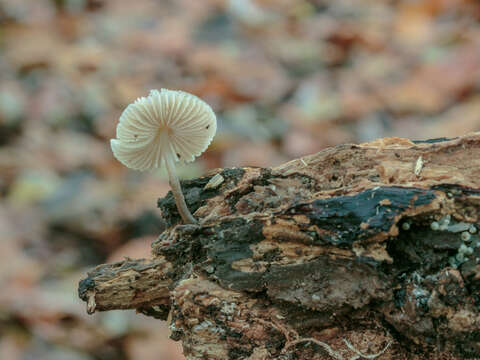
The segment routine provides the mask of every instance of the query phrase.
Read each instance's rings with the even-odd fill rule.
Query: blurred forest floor
[[[123,108],[153,88],[180,89],[194,93],[210,103],[218,115],[218,133],[208,151],[194,163],[180,170],[183,179],[199,176],[210,168],[241,166],[270,166],[341,143],[366,141],[387,135],[420,139],[457,136],[480,129],[480,2],[471,0],[366,1],[346,0],[134,0],[0,0],[0,360],[37,360],[182,359],[180,345],[169,341],[166,324],[129,312],[113,312],[87,317],[84,305],[76,296],[77,282],[87,269],[103,262],[149,256],[150,244],[162,230],[164,225],[155,201],[169,190],[163,171],[144,173],[130,171],[113,158],[109,144]]]

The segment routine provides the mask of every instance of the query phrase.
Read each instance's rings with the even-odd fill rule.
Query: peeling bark
[[[475,134],[456,139],[437,139],[419,142],[396,138],[387,138],[360,145],[343,145],[272,168],[219,169],[202,178],[183,182],[182,186],[188,206],[198,220],[198,225],[182,225],[171,194],[157,202],[169,226],[152,245],[152,260],[131,260],[97,267],[80,283],[79,296],[87,302],[89,312],[133,308],[160,319],[169,318],[173,339],[182,341],[187,359],[359,359],[373,353],[382,359],[463,359],[480,357],[480,237],[478,233],[480,201],[480,135]]]

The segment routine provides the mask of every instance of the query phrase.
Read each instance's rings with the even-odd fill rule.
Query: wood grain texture
[[[459,359],[480,357],[480,238],[478,234],[480,201],[480,135],[474,134],[455,139],[440,139],[418,142],[397,138],[387,138],[360,145],[343,145],[272,168],[217,169],[205,177],[181,183],[187,203],[199,225],[182,225],[171,194],[157,202],[169,226],[152,245],[152,260],[127,260],[122,263],[97,267],[81,283],[79,292],[82,299],[89,302],[89,311],[133,308],[161,319],[169,318],[173,338],[182,341],[187,359],[341,359],[360,358],[353,348],[366,355],[380,352],[391,342],[380,359]],[[216,174],[214,185],[207,185]]]

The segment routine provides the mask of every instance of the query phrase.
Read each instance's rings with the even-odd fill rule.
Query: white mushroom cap
[[[162,89],[160,90],[151,90],[149,96],[139,98],[125,109],[120,118],[116,133],[116,139],[111,139],[111,146],[114,156],[127,167],[138,170],[146,170],[160,167],[166,162],[168,157],[174,161],[190,162],[206,150],[216,132],[216,117],[209,105],[194,95],[181,91]]]

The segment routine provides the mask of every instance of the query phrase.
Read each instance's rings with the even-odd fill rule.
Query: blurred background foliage
[[[168,340],[166,324],[129,312],[115,312],[86,316],[85,307],[76,297],[77,282],[89,267],[130,257],[148,257],[151,242],[162,230],[164,225],[155,200],[165,195],[169,188],[163,171],[141,173],[128,170],[112,157],[109,144],[123,108],[153,88],[180,89],[194,93],[210,103],[218,115],[218,133],[208,151],[194,163],[181,169],[182,178],[197,177],[210,168],[241,166],[272,166],[337,144],[368,141],[385,135],[420,139],[457,136],[480,129],[480,2],[471,0],[330,0],[0,0],[0,359],[11,360],[37,359],[62,360],[183,359],[179,345]]]

